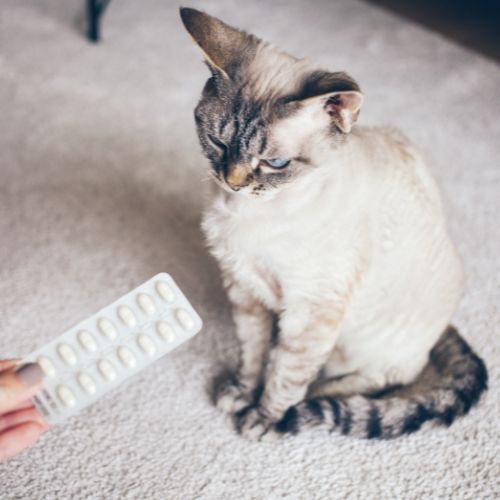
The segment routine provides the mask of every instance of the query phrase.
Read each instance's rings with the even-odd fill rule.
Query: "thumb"
[[[13,368],[0,373],[0,414],[4,413],[9,411],[27,399],[31,398],[41,387],[43,382],[43,372],[40,366],[36,363],[28,363],[15,369]]]

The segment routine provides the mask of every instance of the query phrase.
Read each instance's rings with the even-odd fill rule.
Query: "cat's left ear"
[[[180,13],[183,24],[193,39],[203,52],[205,59],[212,71],[217,72],[230,79],[234,71],[238,65],[244,58],[248,58],[252,56],[259,41],[256,37],[228,25],[216,18],[198,10],[190,8],[181,8]]]
[[[320,115],[328,115],[331,123],[344,133],[349,133],[351,129],[358,117],[364,98],[357,83],[350,77],[344,73],[325,73],[318,78],[307,83],[304,88],[303,93],[300,97],[300,106],[306,108],[310,108],[311,112]]]

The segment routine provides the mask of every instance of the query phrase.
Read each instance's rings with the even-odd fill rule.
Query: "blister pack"
[[[170,276],[165,273],[160,273],[87,319],[79,323],[46,345],[27,356],[21,363],[38,362],[46,375],[43,388],[34,398],[34,404],[49,424],[59,423],[83,409],[123,382],[199,332],[202,326],[202,320]]]

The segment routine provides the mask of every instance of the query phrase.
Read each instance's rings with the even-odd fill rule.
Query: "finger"
[[[39,390],[43,383],[43,372],[40,366],[36,363],[30,363],[20,367],[16,370],[12,369],[0,373],[0,414],[10,411],[18,405],[35,394]]]
[[[4,370],[6,370],[13,367],[16,364],[17,360],[15,359],[7,359],[5,360],[0,360],[0,372]]]
[[[19,410],[31,407],[35,407],[34,406],[32,399],[26,399],[11,409],[12,411]]]
[[[17,454],[26,448],[33,445],[44,431],[46,427],[36,422],[26,422],[18,425],[0,433],[0,461],[5,460]]]
[[[34,407],[24,409],[15,411],[0,415],[0,432],[20,424],[31,421],[40,423],[41,424],[45,424],[40,414]]]

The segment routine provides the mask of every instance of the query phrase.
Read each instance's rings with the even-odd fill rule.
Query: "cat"
[[[280,50],[203,12],[181,7],[181,18],[188,32],[201,49],[211,73],[194,114],[201,147],[210,164],[210,174],[220,188],[202,223],[209,247],[218,262],[232,310],[241,352],[237,373],[218,387],[216,405],[233,416],[237,432],[251,440],[272,440],[320,425],[362,438],[392,438],[418,430],[427,421],[451,424],[456,417],[467,413],[487,387],[487,367],[449,323],[463,292],[462,263],[448,235],[439,191],[418,152],[398,130],[386,128],[366,128],[355,126],[364,98],[356,81],[344,72],[328,72]],[[278,333],[273,343],[274,323]]]

